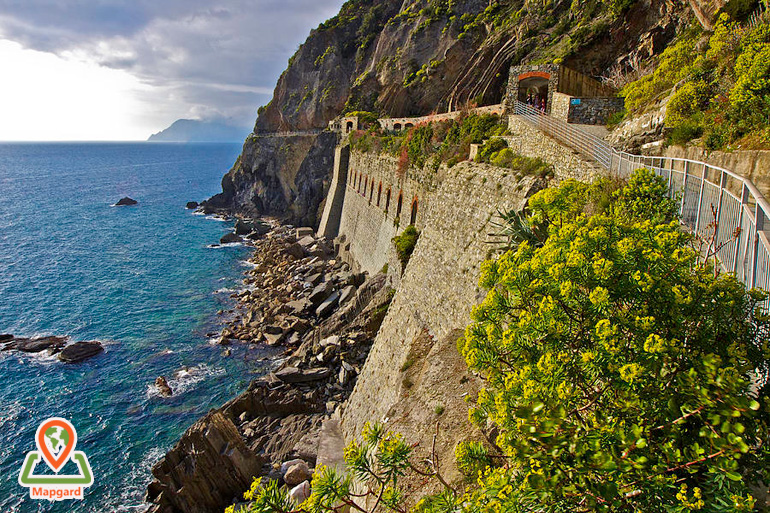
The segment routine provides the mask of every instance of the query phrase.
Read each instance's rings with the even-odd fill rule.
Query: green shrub
[[[493,165],[498,167],[509,168],[511,167],[516,155],[510,148],[504,148],[491,156],[489,162]]]
[[[408,225],[401,234],[397,236],[393,239],[398,257],[402,264],[402,268],[405,268],[414,250],[416,244],[419,237],[419,233],[413,225]]]
[[[687,119],[674,127],[668,136],[667,141],[669,144],[684,145],[690,141],[699,137],[703,134],[703,128],[699,122],[691,119]]]
[[[756,309],[764,293],[749,292],[731,275],[716,277],[711,269],[699,263],[677,221],[663,222],[669,213],[661,179],[643,171],[619,194],[620,204],[607,213],[586,217],[574,210],[559,224],[552,224],[549,237],[540,249],[526,243],[482,267],[481,284],[490,290],[484,302],[474,310],[463,350],[471,370],[484,374],[487,384],[470,416],[482,428],[492,422],[500,432],[496,440],[514,471],[497,468],[484,474],[471,500],[484,511],[683,511],[687,502],[709,511],[750,510],[753,503],[747,484],[770,477],[768,406],[749,396],[751,369],[767,369],[768,341],[759,335],[768,325]]]

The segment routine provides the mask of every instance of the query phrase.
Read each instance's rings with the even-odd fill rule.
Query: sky
[[[276,82],[291,56],[313,28],[336,13],[344,0],[102,0],[0,0],[0,141],[143,140],[179,119],[225,120],[236,126],[253,127],[257,108],[270,100]]]

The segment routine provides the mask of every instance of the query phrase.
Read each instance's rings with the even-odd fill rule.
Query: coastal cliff
[[[515,1],[466,0],[462,1],[428,0],[393,2],[382,0],[349,0],[339,14],[313,30],[291,59],[278,81],[271,102],[260,108],[253,134],[245,142],[241,156],[222,181],[223,192],[207,202],[208,208],[238,213],[277,216],[293,224],[318,225],[320,204],[328,186],[335,140],[330,136],[313,134],[290,137],[274,137],[276,133],[325,129],[329,121],[346,112],[371,111],[383,116],[403,117],[455,110],[468,104],[487,105],[500,103],[505,91],[510,65],[558,61],[578,71],[597,78],[661,52],[678,32],[695,18],[692,10],[686,3],[663,0],[611,1],[594,0],[580,4],[559,0],[544,6]]]

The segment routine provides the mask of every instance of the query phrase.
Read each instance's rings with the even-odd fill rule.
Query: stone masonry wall
[[[366,421],[380,421],[385,419],[404,393],[400,370],[418,338],[424,342],[426,333],[434,340],[440,340],[453,330],[462,329],[468,324],[471,308],[481,300],[486,293],[478,288],[479,266],[491,249],[487,235],[492,229],[490,221],[499,209],[523,208],[527,197],[539,189],[540,184],[534,177],[525,177],[520,181],[508,170],[470,162],[463,162],[449,169],[441,167],[421,221],[421,234],[414,252],[406,268],[393,301],[343,415],[343,430],[347,439],[355,438]]]
[[[538,157],[553,165],[557,182],[572,178],[582,181],[590,182],[604,171],[596,164],[588,160],[573,150],[560,144],[555,140],[515,116],[509,116],[509,130],[513,136],[506,138],[512,150],[524,156],[533,158]]]
[[[388,251],[393,244],[391,240],[411,223],[413,210],[415,214],[414,224],[419,230],[422,225],[422,212],[425,206],[426,184],[419,182],[421,170],[412,170],[408,173],[398,174],[398,160],[391,156],[375,155],[351,151],[339,232],[345,238],[341,243],[344,253],[349,254],[351,261],[358,270],[376,274],[388,261]],[[399,198],[401,198],[401,207],[399,211]]]
[[[613,114],[622,110],[624,106],[624,99],[616,97],[612,98],[574,98],[570,97],[569,104],[569,110],[567,118],[568,123],[595,125],[605,125],[609,117]]]

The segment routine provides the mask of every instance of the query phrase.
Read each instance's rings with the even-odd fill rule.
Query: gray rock
[[[278,345],[282,342],[284,338],[284,334],[282,332],[277,334],[265,333],[264,336],[267,345],[272,346]]]
[[[220,242],[222,244],[235,243],[240,242],[242,241],[241,237],[237,234],[231,232],[221,237]]]
[[[304,462],[305,461],[299,458],[295,459],[289,460],[282,463],[280,467],[280,472],[281,476],[285,475],[289,468],[293,466]]]
[[[287,367],[275,372],[275,376],[282,381],[288,383],[303,383],[321,380],[326,378],[331,374],[331,370],[329,368],[321,367],[302,370],[295,367]]]
[[[89,342],[77,342],[64,348],[58,356],[58,359],[66,363],[78,363],[96,355],[104,351],[102,344],[97,341],[91,341]]]
[[[47,337],[44,337],[32,339],[22,338],[15,338],[7,345],[2,350],[16,350],[29,353],[38,353],[47,350],[54,352],[57,352],[66,345],[66,338],[62,337],[51,336]]]
[[[307,313],[313,305],[309,300],[305,299],[301,299],[285,303],[286,306],[290,308],[290,314],[296,316],[301,316]]]
[[[309,497],[311,493],[311,488],[310,483],[307,479],[290,490],[289,494],[294,503],[298,505],[302,503]]]
[[[308,298],[313,305],[317,306],[324,302],[330,295],[333,288],[332,282],[323,282],[314,288],[310,294]]]
[[[156,379],[155,384],[161,396],[165,397],[169,397],[173,395],[173,392],[164,376],[160,376]]]
[[[340,296],[339,292],[334,292],[320,305],[316,309],[316,316],[320,318],[325,317],[331,313],[337,305],[339,301]]]
[[[242,220],[239,219],[234,226],[234,230],[237,235],[246,235],[252,232],[251,226]]]
[[[297,243],[293,243],[284,249],[285,253],[298,259],[304,257],[304,250],[301,245]]]
[[[325,338],[320,341],[320,345],[321,347],[332,346],[339,346],[340,342],[340,337],[336,335],[332,335],[332,336]]]
[[[311,236],[314,234],[314,230],[312,228],[308,227],[301,227],[296,229],[295,235],[297,239],[302,239],[302,238],[307,236]]]
[[[340,298],[339,303],[344,304],[347,300],[351,298],[355,295],[356,287],[353,285],[349,285],[342,289],[340,294]]]
[[[302,461],[290,467],[289,467],[283,477],[286,484],[290,486],[294,486],[299,484],[312,478],[312,474],[306,462]]]
[[[302,247],[306,249],[314,245],[316,242],[315,238],[311,235],[307,235],[309,236],[302,237],[298,242]]]
[[[129,197],[125,197],[120,199],[116,204],[115,202],[115,206],[130,206],[137,205],[138,203],[139,202]]]
[[[189,209],[194,209],[198,208],[199,205],[198,202],[192,201],[188,202],[187,201],[186,208]]]
[[[313,286],[317,286],[321,281],[323,278],[323,274],[321,273],[315,273],[315,274],[308,276],[308,277],[305,281],[313,285]]]

